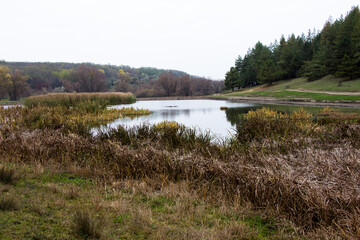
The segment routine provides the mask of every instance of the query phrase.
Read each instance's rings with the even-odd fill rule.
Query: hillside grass
[[[340,87],[339,82],[341,79],[332,76],[328,76],[321,79],[313,81],[309,81],[305,78],[298,78],[286,81],[281,81],[274,83],[274,86],[270,88],[275,91],[290,89],[299,89],[319,91],[342,92],[360,92],[360,79],[357,79],[349,81],[344,81]]]
[[[264,107],[265,107],[269,108],[278,112],[289,113],[291,113],[295,111],[299,111],[300,109],[304,109],[305,111],[314,114],[312,115],[316,115],[320,112],[323,111],[324,107],[312,106],[307,106],[287,105],[276,105],[268,104],[264,104],[259,106]],[[344,113],[354,113],[360,115],[360,109],[354,108],[338,108],[337,106],[336,111],[338,111]]]
[[[339,101],[359,101],[360,99],[360,95],[334,95],[323,93],[302,92],[292,91],[283,90],[279,91],[266,90],[264,91],[258,92],[240,93],[229,94],[226,96],[242,96],[265,97],[272,97],[281,99],[294,100],[305,100],[326,101],[332,102]]]
[[[270,97],[292,100],[304,100],[327,101],[360,101],[360,95],[350,95],[354,92],[360,92],[360,79],[342,82],[341,87],[339,84],[340,79],[330,76],[314,81],[310,82],[305,78],[298,78],[290,80],[276,82],[271,85],[262,85],[251,88],[248,88],[233,92],[224,93],[222,96],[226,97],[237,96]],[[344,93],[342,94],[328,94],[324,92]]]

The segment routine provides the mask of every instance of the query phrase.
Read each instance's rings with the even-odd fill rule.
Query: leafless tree
[[[105,91],[107,90],[106,85],[106,80],[104,72],[99,69],[96,68],[91,66],[82,65],[76,69],[76,71],[71,72],[69,78],[70,79],[63,82],[66,91],[87,92],[98,92]]]

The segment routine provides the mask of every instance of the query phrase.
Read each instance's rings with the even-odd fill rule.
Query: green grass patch
[[[73,184],[78,186],[82,186],[91,184],[91,180],[78,177],[72,174],[66,173],[62,173],[54,174],[46,173],[41,176],[40,179],[43,183],[47,183],[51,182],[54,183],[58,183]]]
[[[305,78],[298,78],[290,80],[284,81],[280,81],[274,84],[271,90],[277,91],[275,90],[294,89],[300,89],[318,91],[342,92],[360,92],[360,79],[342,82],[339,86],[340,79],[332,76],[328,76],[321,79],[314,81],[309,81]]]
[[[277,82],[271,85],[261,85],[250,88],[243,89],[233,92],[227,92],[215,97],[247,96],[254,97],[271,97],[290,100],[304,100],[327,101],[360,101],[360,95],[345,94],[348,92],[360,92],[360,79],[352,80],[339,83],[342,80],[332,76],[328,76],[318,80],[309,82],[306,78],[299,78]],[[318,93],[315,91],[338,92],[345,93],[340,95],[336,94]]]
[[[258,237],[261,238],[265,238],[272,235],[277,231],[277,227],[276,226],[272,221],[266,220],[258,216],[255,216],[251,217],[246,217],[244,220],[244,222],[248,224],[251,228],[256,228],[258,233]]]
[[[300,89],[312,91],[319,91],[342,92],[360,92],[360,79],[342,82],[339,86],[340,79],[332,76],[328,76],[321,79],[314,81],[308,81],[307,78],[297,78],[289,80],[285,80],[276,82],[269,86],[266,85],[257,86],[249,89],[254,89],[254,91],[279,91],[288,89],[293,90]],[[250,90],[248,89],[243,89],[243,91]]]
[[[16,100],[18,101],[14,101],[7,99],[1,99],[0,101],[0,105],[15,104],[20,104],[24,103],[25,99],[21,98],[23,99]]]
[[[164,212],[168,211],[167,207],[169,206],[173,206],[175,203],[173,200],[167,197],[162,196],[159,196],[151,198],[150,203],[151,208],[153,211],[160,212]]]
[[[252,92],[242,93],[240,92],[236,93],[226,95],[228,96],[244,96],[265,97],[273,97],[281,99],[294,100],[305,100],[326,101],[359,101],[360,99],[360,95],[333,95],[322,93],[303,92],[291,91],[284,90],[282,91],[274,91]]]

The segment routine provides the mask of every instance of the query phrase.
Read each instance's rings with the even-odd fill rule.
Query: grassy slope
[[[356,101],[360,100],[360,95],[349,95],[345,92],[360,92],[360,79],[349,81],[343,82],[342,86],[338,86],[339,79],[329,76],[324,78],[316,81],[310,82],[307,81],[306,78],[298,78],[286,81],[282,81],[275,83],[271,86],[263,85],[252,88],[234,92],[226,94],[225,96],[251,96],[272,97],[284,99],[298,99],[322,101],[324,100],[329,101]],[[342,92],[345,94],[339,95],[334,95],[323,93],[319,93],[315,91]],[[308,92],[301,92],[306,91]]]
[[[141,181],[123,181],[107,187],[97,185],[95,180],[80,178],[75,175],[35,166],[6,163],[7,169],[14,169],[18,179],[12,184],[5,184],[0,181],[0,202],[4,199],[15,199],[16,210],[5,210],[0,208],[0,238],[5,240],[22,239],[83,239],[87,237],[78,228],[81,223],[77,222],[74,217],[76,211],[90,212],[88,220],[93,222],[94,232],[98,233],[102,239],[183,239],[184,235],[188,239],[290,239],[299,239],[291,228],[282,226],[270,219],[265,219],[256,213],[233,207],[225,206],[220,203],[215,204],[207,203],[185,188],[185,184],[172,184],[159,189],[154,183]]]

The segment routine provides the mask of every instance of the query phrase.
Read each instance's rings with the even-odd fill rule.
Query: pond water
[[[115,128],[120,125],[124,126],[128,128],[145,123],[146,124],[155,124],[164,121],[175,121],[191,128],[195,128],[201,132],[209,131],[217,139],[221,139],[229,137],[235,133],[236,124],[239,122],[241,115],[251,110],[255,110],[264,106],[283,113],[290,113],[303,107],[305,110],[314,114],[320,111],[324,107],[306,107],[290,105],[267,105],[231,102],[224,100],[151,100],[149,101],[138,101],[132,104],[112,106],[108,108],[116,108],[131,107],[150,110],[152,114],[145,116],[141,116],[133,118],[127,117],[120,119],[114,121],[101,127],[100,130],[105,131],[110,128]],[[99,128],[95,128],[91,130],[94,135],[98,132]],[[342,111],[354,111],[354,109],[338,109]],[[220,107],[225,107],[227,110],[221,110]]]
[[[0,107],[5,109],[15,107],[20,107],[18,106],[23,107],[23,105],[14,104],[11,104],[9,105],[0,105]]]
[[[100,128],[101,130],[105,130],[108,128],[114,128],[120,125],[131,127],[145,123],[154,124],[164,121],[175,121],[188,127],[195,128],[201,132],[210,131],[211,134],[217,138],[221,138],[228,137],[235,132],[236,121],[241,113],[245,113],[252,109],[257,109],[259,105],[244,103],[238,103],[226,101],[214,100],[153,100],[149,101],[138,101],[134,104],[113,106],[109,108],[115,108],[130,107],[148,109],[153,113],[147,116],[141,116],[134,118],[127,117],[122,119],[118,119]],[[221,106],[227,108],[226,110],[220,110]]]

